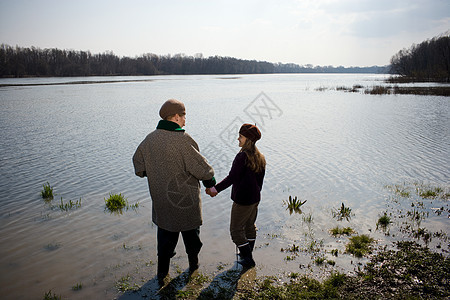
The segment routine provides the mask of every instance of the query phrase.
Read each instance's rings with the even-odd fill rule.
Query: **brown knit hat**
[[[185,114],[185,108],[184,104],[180,101],[175,99],[168,99],[162,106],[159,112],[159,114],[162,119],[166,119],[169,116],[177,114]]]
[[[255,143],[257,141],[261,138],[261,134],[260,130],[255,126],[257,125],[247,124],[243,124],[240,129],[239,132],[239,133],[249,139]]]

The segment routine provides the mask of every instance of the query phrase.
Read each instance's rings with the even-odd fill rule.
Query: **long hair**
[[[265,170],[266,163],[264,155],[259,151],[254,142],[247,138],[245,142],[240,151],[241,152],[245,152],[247,155],[247,160],[246,164],[250,169],[256,173],[259,173]]]

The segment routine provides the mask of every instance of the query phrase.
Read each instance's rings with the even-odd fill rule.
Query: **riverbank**
[[[366,89],[365,92],[367,94],[399,94],[422,95],[447,96],[450,96],[450,84],[436,80],[430,80],[426,81],[411,77],[403,76],[392,76],[385,80],[387,83],[394,84],[393,86],[381,87],[376,86],[371,89]],[[398,84],[414,84],[417,83],[439,83],[444,84],[439,86],[398,86]]]
[[[300,263],[298,271],[289,271],[270,276],[266,274],[257,276],[260,267],[244,270],[236,263],[227,270],[220,264],[216,267],[220,272],[213,275],[196,271],[191,277],[187,271],[179,271],[177,276],[168,280],[163,287],[158,287],[156,277],[140,287],[132,282],[131,278],[118,282],[117,286],[124,293],[118,298],[122,300],[139,299],[308,299],[430,299],[447,299],[450,295],[450,264],[447,232],[441,231],[433,231],[425,225],[427,219],[432,217],[447,218],[450,211],[448,204],[449,195],[447,187],[429,186],[418,183],[405,183],[386,186],[391,194],[387,211],[379,217],[376,227],[387,236],[399,236],[395,242],[383,244],[368,237],[370,233],[358,235],[349,227],[337,227],[329,230],[330,235],[343,237],[347,242],[343,251],[324,246],[316,240],[311,241],[310,247],[304,248],[294,244],[286,248],[282,248],[281,252],[286,254],[285,261],[294,261],[302,255],[311,255],[311,261],[307,266]],[[335,261],[338,257],[349,256],[352,260],[353,272],[340,269]],[[352,208],[343,205],[335,212],[335,216],[341,219],[352,218]],[[321,270],[328,275],[320,277],[316,276]],[[257,246],[256,253],[261,250]],[[265,261],[257,261],[259,265]]]
[[[420,95],[444,96],[450,96],[450,86],[425,87],[410,87],[388,86],[373,86],[375,87],[365,89],[364,93],[373,95],[394,94],[399,94]]]

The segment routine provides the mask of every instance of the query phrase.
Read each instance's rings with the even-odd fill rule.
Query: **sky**
[[[392,56],[401,50],[442,34],[450,34],[450,0],[236,0],[160,0],[0,0],[0,43],[15,46],[89,51],[94,54],[111,51],[118,56],[136,57],[148,53],[160,55],[184,54],[193,57],[201,52],[204,58],[215,55],[262,61],[328,66],[379,66],[388,65]]]

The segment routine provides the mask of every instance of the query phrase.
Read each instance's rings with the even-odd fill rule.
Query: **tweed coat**
[[[204,180],[205,187],[209,187],[215,185],[214,171],[207,161],[199,152],[199,147],[192,137],[179,127],[175,130],[170,126],[173,122],[161,120],[155,131],[151,132],[139,145],[133,157],[133,162],[136,175],[140,177],[147,176],[148,184],[152,202],[152,221],[160,228],[173,232],[180,232],[194,229],[202,225],[202,218],[200,188],[199,180]],[[207,186],[206,182],[214,181]]]

